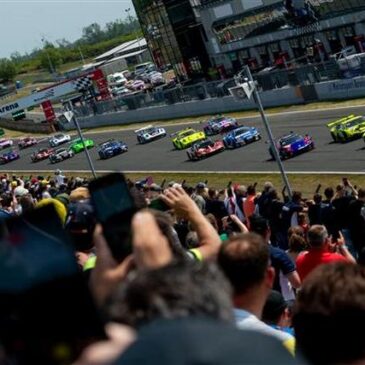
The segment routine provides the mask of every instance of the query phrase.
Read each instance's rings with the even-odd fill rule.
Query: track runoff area
[[[175,150],[169,135],[187,127],[203,130],[203,123],[193,123],[163,126],[167,132],[167,137],[142,145],[137,143],[137,139],[133,129],[97,133],[91,132],[85,133],[85,137],[93,139],[95,146],[111,138],[121,140],[127,144],[129,149],[126,153],[104,160],[99,159],[96,147],[89,151],[97,172],[117,171],[140,172],[208,172],[237,172],[264,173],[277,171],[277,164],[272,160],[268,151],[267,137],[260,116],[239,119],[239,124],[258,128],[262,136],[261,140],[236,149],[226,151],[199,161],[189,161],[185,150]],[[322,110],[291,112],[268,115],[275,139],[292,132],[311,135],[315,144],[315,149],[284,161],[284,165],[287,172],[300,173],[348,173],[361,174],[365,173],[365,143],[362,139],[342,144],[333,142],[326,124],[336,119],[352,114],[365,115],[365,106]],[[39,140],[38,145],[20,151],[20,159],[0,166],[0,170],[13,172],[30,171],[38,172],[59,169],[63,171],[86,172],[90,170],[84,153],[79,153],[75,157],[52,165],[48,159],[35,163],[31,162],[31,154],[42,147],[48,147],[48,139]],[[211,138],[215,139],[223,138],[218,135]],[[59,147],[67,147],[66,144]]]

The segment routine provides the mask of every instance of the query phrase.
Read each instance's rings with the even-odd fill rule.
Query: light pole
[[[46,47],[46,42],[44,38],[43,39],[43,36],[41,40],[43,44],[43,48],[46,53],[50,69],[51,74],[54,74],[55,71],[49,54]]]
[[[292,190],[286,173],[274,140],[270,125],[265,114],[264,110],[260,96],[258,92],[254,81],[249,67],[246,65],[244,68],[244,74],[245,72],[247,82],[242,84],[245,92],[249,98],[251,92],[253,94],[254,100],[257,105],[260,114],[267,133],[269,138],[270,146],[273,153],[276,161],[284,184],[288,192],[288,195],[291,200],[292,196]]]
[[[131,10],[130,6],[129,8],[125,9],[125,11],[128,15],[127,14],[127,18],[129,22],[129,24],[132,30],[132,18],[130,14]],[[136,34],[134,31],[133,34],[134,32],[136,37],[137,36],[138,46],[139,51],[141,47],[140,46],[140,40],[138,34]]]
[[[64,116],[69,123],[72,122],[75,124],[78,134],[80,140],[83,146],[84,151],[91,171],[94,178],[96,179],[97,177],[95,169],[93,163],[86,145],[84,139],[81,129],[74,112],[72,109],[73,107],[71,102],[70,104],[71,110],[64,112]]]

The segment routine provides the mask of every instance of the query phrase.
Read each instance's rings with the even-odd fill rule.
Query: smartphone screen
[[[89,187],[92,203],[95,209],[97,220],[103,225],[103,232],[113,256],[117,261],[121,261],[132,252],[131,235],[131,221],[136,209],[134,201],[131,195],[127,184],[124,175],[115,173],[116,174],[110,174],[90,182]]]
[[[171,209],[164,201],[159,198],[152,200],[149,206],[149,208],[164,212],[169,210]]]
[[[80,355],[84,348],[93,342],[105,338],[103,325],[98,315],[86,282],[77,266],[74,252],[53,205],[49,205],[32,211],[22,217],[12,218],[2,223],[0,242],[0,341],[4,355],[10,363],[20,365],[47,364],[52,365],[61,365],[74,362]]]

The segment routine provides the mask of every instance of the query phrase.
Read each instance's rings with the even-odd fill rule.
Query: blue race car
[[[298,134],[292,132],[288,135],[283,136],[277,141],[276,145],[281,159],[287,159],[294,156],[304,152],[310,151],[310,150],[314,149],[314,143],[312,139],[309,135],[302,136]],[[269,151],[272,158],[274,159],[274,154],[270,145]]]
[[[124,142],[111,139],[99,145],[98,152],[100,159],[107,159],[115,156],[128,151],[128,147],[127,146]]]
[[[211,118],[204,127],[204,130],[205,134],[209,136],[214,135],[221,133],[227,132],[233,129],[238,127],[238,124],[236,119],[231,117],[227,117],[220,115]]]
[[[6,152],[1,155],[0,156],[0,164],[5,164],[18,159],[20,158],[19,152],[12,150]]]
[[[228,133],[228,134],[224,136],[223,141],[226,148],[236,148],[244,145],[251,142],[257,141],[261,139],[261,136],[259,132],[256,128],[252,127],[241,126]]]

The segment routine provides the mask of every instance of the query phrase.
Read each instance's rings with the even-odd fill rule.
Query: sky
[[[69,41],[73,41],[81,37],[82,33],[82,28],[92,23],[96,22],[103,26],[108,22],[113,21],[119,18],[126,18],[127,14],[125,9],[131,8],[130,15],[135,15],[132,0],[0,0],[1,17],[0,22],[0,58],[4,57],[8,57],[14,52],[20,52],[21,54],[32,51],[33,49],[42,47],[42,37],[51,42],[64,38]]]

